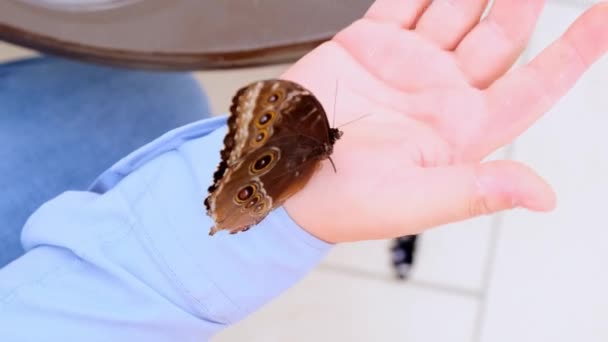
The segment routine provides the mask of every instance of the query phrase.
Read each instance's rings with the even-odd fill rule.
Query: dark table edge
[[[87,62],[109,65],[117,67],[174,71],[195,70],[229,69],[245,67],[260,66],[294,62],[308,52],[324,42],[330,40],[331,36],[325,38],[301,42],[240,51],[224,51],[209,53],[184,53],[144,52],[130,51],[94,46],[62,40],[40,34],[27,31],[0,23],[0,39],[13,44],[32,49],[45,54],[55,55]]]

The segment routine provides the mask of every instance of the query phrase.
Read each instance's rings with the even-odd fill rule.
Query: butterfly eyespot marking
[[[269,121],[272,117],[272,112],[267,112],[259,119],[259,123],[262,125]]]
[[[260,129],[262,130],[258,131],[254,138],[250,141],[249,145],[254,148],[257,148],[263,145],[269,137],[268,131],[265,129]]]
[[[266,132],[264,131],[260,131],[262,132],[259,132],[255,139],[256,142],[262,142],[266,136]]]
[[[260,146],[267,140],[268,136],[268,134],[266,130],[262,130],[258,132],[258,133],[250,144],[253,148]]]
[[[250,184],[240,189],[235,196],[234,200],[239,204],[243,203],[251,198],[257,190],[256,186]]]
[[[258,194],[245,205],[245,208],[249,209],[250,208],[257,204],[261,199],[261,196]]]
[[[279,90],[275,90],[271,95],[266,98],[266,102],[269,103],[274,103],[278,101],[283,99],[284,94]]]
[[[276,102],[278,100],[279,96],[275,93],[268,97],[267,102],[272,103]]]
[[[255,123],[258,128],[263,128],[269,125],[273,119],[275,115],[275,111],[266,111],[257,119]]]
[[[263,211],[264,210],[266,206],[265,203],[261,203],[259,204],[254,207],[254,211],[255,213],[259,213]]]
[[[254,173],[260,172],[269,167],[272,162],[274,158],[272,153],[268,153],[266,154],[265,154],[259,158],[252,164],[251,168]]]
[[[261,172],[266,171],[271,168],[272,165],[277,161],[278,157],[278,153],[275,149],[271,149],[263,154],[250,164],[250,174],[257,174]]]

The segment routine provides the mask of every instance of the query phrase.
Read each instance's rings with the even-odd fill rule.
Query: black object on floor
[[[392,262],[396,277],[403,280],[408,278],[414,262],[417,238],[417,235],[411,235],[409,236],[405,236],[394,239],[391,248]]]

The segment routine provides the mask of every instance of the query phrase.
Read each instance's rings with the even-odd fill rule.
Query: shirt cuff
[[[240,320],[282,293],[300,280],[325,257],[332,245],[313,236],[296,224],[282,207],[275,209],[261,222],[249,231],[233,235],[221,232],[213,236],[207,235],[213,222],[206,214],[203,201],[218,163],[226,128],[221,119],[210,119],[171,132],[123,159],[99,178],[91,187],[91,191],[100,194],[95,204],[87,203],[87,214],[76,216],[81,222],[75,223],[71,213],[78,211],[79,201],[75,194],[61,196],[39,210],[28,223],[23,237],[24,245],[30,250],[42,245],[53,245],[73,250],[77,256],[85,258],[92,253],[86,248],[93,248],[99,257],[88,259],[97,267],[140,267],[137,276],[139,280],[175,305],[206,322],[215,322],[217,329]],[[104,240],[102,249],[96,238],[100,236],[121,236],[130,235],[129,248],[113,249]],[[121,216],[129,231],[117,233],[111,215]],[[103,209],[96,213],[94,207],[97,203]],[[70,224],[62,224],[62,219],[71,220]],[[95,226],[94,230],[84,228]]]

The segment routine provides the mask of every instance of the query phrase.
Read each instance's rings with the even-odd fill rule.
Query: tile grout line
[[[492,220],[491,233],[489,241],[487,261],[483,271],[482,283],[474,329],[473,338],[473,342],[481,342],[484,321],[487,311],[487,300],[492,274],[492,269],[495,263],[497,254],[497,248],[503,216],[502,214],[497,214],[495,218]]]
[[[495,264],[497,257],[497,249],[501,231],[503,226],[504,218],[504,213],[498,213],[493,218],[491,224],[491,234],[489,240],[488,253],[482,277],[482,284],[479,299],[477,315],[474,328],[472,341],[477,342],[481,342],[483,329],[487,312],[488,306],[487,298]],[[515,141],[506,148],[504,159],[512,159],[514,154]],[[528,61],[528,54],[526,51],[524,60]]]
[[[482,342],[482,335],[488,308],[488,304],[487,300],[494,267],[496,262],[498,244],[504,221],[504,213],[497,213],[493,219],[491,225],[491,235],[489,241],[487,261],[483,272],[482,283],[479,299],[477,317],[476,317],[472,341],[475,342]],[[511,144],[506,147],[504,159],[508,160],[512,160],[515,154],[515,150],[516,138]],[[529,49],[525,49],[520,56],[520,60],[522,65],[529,63],[533,57],[531,55]],[[534,34],[532,34],[528,42],[530,45],[534,38]]]
[[[574,7],[580,10],[583,10],[595,4],[599,3],[599,1],[595,0],[554,0],[554,4],[557,5],[567,6],[570,7]]]
[[[453,286],[414,279],[410,279],[402,281],[394,280],[390,280],[392,279],[373,272],[358,269],[340,265],[322,264],[317,267],[318,270],[332,272],[341,273],[348,276],[363,278],[370,280],[374,280],[390,284],[402,284],[405,286],[410,286],[435,292],[439,292],[452,295],[464,296],[478,301],[481,299],[482,293],[478,291],[461,287]]]
[[[482,342],[482,335],[486,317],[488,310],[488,298],[493,272],[497,257],[497,250],[500,236],[503,226],[505,213],[498,213],[492,221],[490,241],[488,256],[482,279],[482,285],[480,295],[478,312],[477,314],[472,341],[477,342]],[[598,1],[587,0],[575,1],[560,0],[555,2],[554,5],[559,6],[575,7],[581,12]],[[516,139],[507,147],[504,159],[513,159],[515,152]],[[529,63],[534,56],[532,57],[528,48],[521,53],[520,60],[525,64]],[[534,37],[534,33],[529,40],[530,45]]]

